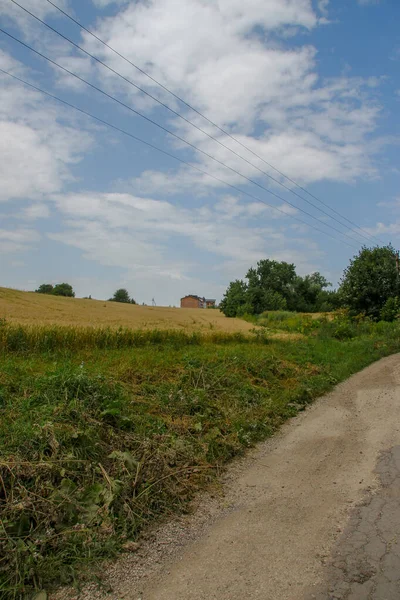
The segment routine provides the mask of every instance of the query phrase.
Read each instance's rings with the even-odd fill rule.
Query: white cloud
[[[290,38],[294,31],[309,31],[323,23],[329,1],[314,2],[318,15],[309,0],[149,0],[144,2],[92,0],[99,9],[112,4],[118,14],[98,19],[96,33],[112,46],[209,116],[252,150],[303,184],[326,180],[345,182],[375,175],[374,156],[382,142],[372,141],[381,112],[375,98],[379,80],[342,77],[327,80],[320,78],[317,50]],[[248,266],[264,256],[293,261],[293,248],[301,273],[317,269],[318,248],[310,242],[308,228],[283,227],[277,215],[256,199],[243,201],[229,194],[228,187],[184,166],[166,171],[153,164],[153,151],[148,151],[147,170],[130,181],[119,181],[114,188],[122,193],[65,192],[73,177],[73,168],[93,141],[94,129],[91,136],[81,129],[82,119],[6,78],[0,76],[0,200],[23,199],[33,203],[18,214],[27,221],[48,216],[47,198],[51,197],[61,219],[60,230],[49,232],[50,238],[81,250],[85,257],[104,266],[123,269],[128,278],[148,280],[147,290],[156,289],[160,277],[166,286],[196,281],[206,257],[220,266],[219,278],[242,276]],[[30,20],[8,9],[9,0],[0,0],[0,10],[19,24],[24,34],[74,72],[99,80],[101,86],[145,111],[153,111],[153,104],[127,85]],[[274,177],[279,176],[266,165],[163,91],[85,33],[82,42],[88,50],[162,99]],[[274,191],[278,188],[256,169],[157,106],[155,118],[203,150]],[[190,152],[185,158],[219,178],[239,187],[247,185],[243,178],[203,156]],[[26,236],[27,242],[3,233],[3,243],[16,250],[38,241],[28,228],[17,230]],[[80,85],[56,71],[50,71],[57,84],[74,93],[80,91]],[[0,66],[27,77],[22,65],[0,51]],[[23,0],[32,11],[46,18],[48,3],[41,0]],[[184,206],[143,196],[163,197],[184,192]],[[253,194],[271,204],[278,202],[262,190],[251,188]],[[291,215],[297,211],[281,203],[278,208]],[[184,146],[171,140],[172,151],[179,153]],[[109,105],[109,112],[124,116],[114,104]],[[189,251],[181,253],[180,243]]]
[[[236,276],[243,275],[243,269],[265,256],[277,256],[290,246],[297,247],[296,255],[302,262],[307,263],[306,252],[302,239],[288,243],[285,237],[285,229],[263,212],[263,224],[255,225],[248,220],[259,217],[261,208],[265,209],[264,205],[241,203],[233,197],[225,197],[214,206],[207,204],[191,208],[184,207],[167,202],[125,194],[110,193],[106,194],[83,193],[53,196],[54,203],[64,217],[65,231],[49,234],[51,239],[79,248],[87,259],[95,261],[105,266],[122,267],[133,277],[180,281],[184,282],[193,278],[193,274],[200,270],[204,257],[208,256],[220,264],[235,264]],[[183,242],[190,250],[183,255],[174,249],[180,247]]]
[[[110,5],[119,5],[126,4],[131,0],[92,0],[93,3],[96,7],[101,9],[105,8]]]
[[[277,211],[273,210],[263,202],[256,202],[246,201],[242,203],[236,197],[230,196],[223,196],[215,205],[215,210],[219,213],[219,217],[230,220],[236,219],[239,216],[243,217],[256,218],[262,215],[268,215],[269,220],[278,218],[282,218],[282,213],[289,216],[297,214],[298,211],[294,208],[286,204],[277,205]]]
[[[328,8],[330,0],[318,0],[318,8],[322,15],[326,17],[328,13]]]
[[[40,235],[34,230],[26,228],[18,228],[13,230],[0,229],[0,252],[7,254],[22,251],[27,249],[34,243],[40,241]]]
[[[43,195],[60,191],[67,182],[72,181],[71,166],[81,159],[91,143],[91,136],[78,128],[75,115],[52,102],[47,100],[43,95],[24,86],[5,75],[0,74],[0,202],[18,198],[40,199]],[[0,50],[0,67],[19,75],[29,77],[22,65]]]
[[[393,215],[388,224],[382,222],[378,222],[374,227],[366,230],[373,235],[387,235],[391,236],[400,237],[400,222],[399,218],[400,212],[400,196],[392,200],[382,201],[377,204],[377,206],[388,209],[388,211]]]
[[[277,42],[277,37],[292,27],[315,28],[319,22],[310,0],[253,0],[244,4],[238,0],[213,0],[206,3],[196,0],[150,0],[146,3],[131,3],[114,16],[99,21],[96,33],[109,44],[231,132],[244,144],[284,172],[304,184],[325,180],[349,182],[360,176],[375,176],[373,158],[377,148],[370,143],[369,136],[376,129],[381,109],[374,99],[374,88],[380,83],[376,80],[347,77],[323,80],[317,74],[316,49],[310,46],[291,47]],[[170,172],[147,171],[132,183],[137,193],[173,193],[196,189],[196,193],[201,193],[210,186],[222,187],[219,183],[189,169],[182,167]],[[181,136],[247,176],[261,177],[259,172],[181,120],[171,118],[170,125]],[[161,99],[180,111],[185,109],[153,83],[89,36],[84,35],[86,47],[124,75],[149,89]],[[267,166],[188,109],[184,114],[196,124],[264,170],[276,176]],[[154,104],[144,101],[136,90],[99,66],[102,84],[125,95],[132,101],[149,110]],[[245,183],[243,179],[199,154],[195,154],[198,165],[217,177],[236,185]],[[327,0],[320,0],[319,11],[327,11]],[[170,139],[176,149],[184,148],[182,144]]]
[[[363,229],[372,235],[382,235],[386,234],[390,235],[399,236],[400,234],[400,221],[396,221],[389,224],[381,223],[383,222],[378,222],[375,227],[367,228]]]
[[[27,13],[9,0],[0,0],[0,13],[7,25],[7,20],[14,22],[27,37],[32,38],[38,38],[37,32],[40,30],[36,21]],[[49,16],[55,17],[61,15],[58,11],[46,1],[40,0],[18,0],[20,4],[40,18],[44,19]],[[65,10],[68,8],[68,0],[56,0],[59,7]]]
[[[48,205],[44,203],[36,203],[28,206],[21,210],[16,216],[19,218],[29,221],[48,218],[50,215],[50,211]]]
[[[287,26],[315,27],[317,20],[309,0],[252,0],[245,5],[239,0],[222,0],[205,3],[198,0],[181,1],[171,0],[154,0],[147,3],[132,3],[114,17],[103,19],[98,27],[97,34],[134,62],[149,70],[152,75],[168,85],[207,112],[210,117],[226,124],[233,123],[240,128],[247,121],[246,110],[263,101],[267,89],[285,85],[297,69],[304,70],[301,64],[306,58],[308,52],[307,48],[298,52],[283,52],[276,47],[276,43],[267,51],[265,45],[253,35],[254,27],[261,27],[268,33]],[[132,76],[132,67],[105,49],[90,37],[85,35],[86,46],[106,58],[109,64],[127,76]],[[147,86],[152,85],[147,79],[135,72],[135,81],[142,81]],[[114,86],[117,80],[102,69],[104,79],[111,77]],[[255,117],[251,113],[250,122]]]

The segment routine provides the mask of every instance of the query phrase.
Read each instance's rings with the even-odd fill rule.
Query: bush
[[[128,292],[125,288],[120,288],[114,293],[113,297],[108,300],[110,301],[124,303],[136,304],[136,301],[132,298],[130,296]]]
[[[52,284],[41,284],[38,289],[35,290],[36,293],[47,294],[53,294],[53,292],[54,288]]]
[[[332,332],[332,336],[336,339],[337,339],[341,341],[352,339],[354,336],[354,328],[351,327],[350,323],[338,323],[340,324],[336,325]]]
[[[71,297],[75,297],[75,293],[71,285],[67,283],[61,283],[54,286],[51,284],[41,284],[38,289],[35,290],[36,293],[46,294],[60,296]]]
[[[345,271],[341,283],[340,292],[344,305],[350,309],[352,315],[356,315],[362,312],[375,319],[379,319],[385,304],[390,298],[394,298],[398,292],[398,276],[396,268],[396,253],[393,246],[389,245],[384,247],[364,248],[351,261],[349,266]]]
[[[67,283],[62,283],[54,286],[53,293],[53,295],[59,296],[70,297],[75,297],[75,293],[71,285]]]
[[[386,302],[380,312],[380,316],[381,320],[389,322],[393,322],[399,315],[400,311],[400,303],[399,298],[395,297],[390,297]]]

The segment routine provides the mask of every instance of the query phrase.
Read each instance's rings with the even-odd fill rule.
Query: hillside
[[[121,326],[136,329],[182,329],[186,331],[222,331],[233,332],[250,330],[253,326],[239,319],[228,319],[219,310],[188,309],[141,306],[85,299],[58,297],[14,290],[6,288],[0,288],[0,318],[4,318],[11,322],[25,324],[49,324],[115,327]]]

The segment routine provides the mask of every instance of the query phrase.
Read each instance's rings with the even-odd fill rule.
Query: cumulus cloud
[[[325,16],[327,16],[328,12],[328,8],[330,0],[318,0],[318,8],[321,13]]]
[[[239,1],[216,0],[206,3],[199,1],[151,0],[145,3],[130,3],[115,15],[99,21],[96,33],[109,44],[233,134],[242,143],[303,184],[324,180],[351,181],[359,176],[375,176],[373,160],[376,147],[369,143],[369,135],[375,131],[380,114],[380,108],[373,95],[373,90],[380,82],[376,80],[347,77],[324,80],[317,75],[317,50],[310,45],[290,46],[277,40],[289,28],[298,27],[310,30],[320,24],[309,0],[253,0],[245,6]],[[86,34],[84,38],[86,47],[128,78],[132,78],[172,107],[181,111],[197,125],[265,171],[274,174],[266,165],[196,114],[181,105],[144,76]],[[135,183],[135,189],[152,194],[162,190],[168,193],[222,185],[186,168],[179,168],[174,172],[147,171]],[[183,121],[171,117],[170,124],[181,137],[248,176],[261,177],[258,171]],[[150,110],[158,106],[142,99],[139,92],[99,66],[102,84],[125,95],[130,101]],[[234,184],[243,183],[243,179],[199,154],[194,154],[197,164],[216,176]],[[319,11],[327,11],[328,3],[323,0],[319,3]],[[172,145],[178,150],[185,146],[171,138]]]
[[[42,36],[47,34],[41,30],[37,23],[30,15],[9,0],[0,0],[0,12],[5,24],[11,23],[16,24],[25,37],[32,39],[36,39],[40,40],[40,31]],[[56,17],[61,14],[49,3],[42,0],[19,0],[19,4],[42,19],[49,17]],[[57,0],[58,6],[65,10],[68,8],[68,0]]]
[[[242,276],[244,271],[263,256],[281,256],[290,247],[297,248],[296,257],[312,271],[313,261],[320,255],[314,246],[311,253],[302,240],[294,238],[288,243],[284,226],[263,214],[263,225],[257,223],[257,219],[266,206],[242,203],[235,198],[226,196],[215,205],[205,204],[190,208],[168,202],[119,193],[100,194],[83,193],[52,196],[54,203],[63,216],[64,231],[48,234],[51,239],[81,249],[85,258],[107,266],[122,267],[131,279],[158,279],[164,282],[182,282],[182,289],[203,269],[202,264],[204,256],[212,257],[217,264],[227,266],[228,271],[235,271],[235,276]],[[183,243],[185,248],[184,254],[178,251]],[[307,259],[309,253],[312,260]]]
[[[21,219],[28,221],[33,221],[39,219],[47,219],[50,215],[50,211],[48,205],[44,203],[35,203],[28,206],[22,209],[16,216]]]
[[[113,7],[113,15],[96,20],[96,34],[235,136],[240,142],[303,185],[324,180],[343,182],[376,175],[374,156],[380,147],[375,134],[381,110],[375,96],[380,80],[351,77],[323,78],[319,74],[317,49],[290,36],[295,31],[308,32],[324,23],[330,3],[326,0],[221,0],[149,0],[145,2],[92,0],[97,8]],[[106,267],[121,267],[130,277],[186,284],[201,272],[202,256],[217,264],[218,277],[242,276],[248,266],[266,255],[282,260],[293,260],[293,248],[301,272],[313,271],[320,253],[309,239],[307,228],[284,227],[275,214],[258,199],[238,200],[225,185],[185,166],[169,169],[154,166],[152,150],[141,174],[108,187],[115,193],[66,192],[74,177],[74,166],[91,146],[96,134],[84,121],[36,93],[0,75],[0,201],[25,199],[32,203],[17,214],[27,222],[48,217],[47,199],[51,198],[61,220],[56,230],[47,229],[51,239],[79,249],[85,257]],[[142,97],[140,93],[45,30],[5,0],[0,0],[0,11],[20,27],[22,34],[53,55],[65,66],[149,114],[205,152],[276,192],[276,186],[268,177],[186,123]],[[81,34],[85,48],[183,114],[220,141],[274,177],[280,176],[262,161],[171,96],[87,34]],[[235,186],[248,186],[245,178],[176,141],[162,137],[163,147],[170,148],[208,173]],[[2,229],[3,243],[16,250],[25,246],[20,237],[25,234],[28,245],[39,241],[30,228],[19,229],[16,237]],[[80,94],[84,87],[52,69],[46,82],[55,82],[66,93]],[[0,66],[27,78],[23,65],[0,51]],[[23,1],[28,8],[43,18],[56,16],[42,0]],[[132,125],[116,105],[107,101],[107,110],[130,130]],[[251,188],[253,194],[267,202],[277,203],[262,190]],[[165,198],[184,193],[185,200],[182,206]],[[297,210],[279,203],[279,209],[295,216]],[[143,137],[149,138],[154,130],[146,129]],[[96,109],[106,107],[102,99]]]
[[[2,183],[0,187],[0,201],[7,201],[20,198],[39,199],[44,195],[60,191],[66,183],[72,180],[71,166],[80,160],[92,141],[91,136],[76,127],[74,121],[75,117],[50,101],[46,100],[41,94],[24,86],[0,72],[0,178]],[[19,75],[29,77],[23,66],[0,50],[0,67]],[[65,119],[71,123],[65,123]]]
[[[110,5],[119,5],[126,4],[130,1],[128,0],[92,0],[93,4],[98,8],[102,9],[107,7]]]

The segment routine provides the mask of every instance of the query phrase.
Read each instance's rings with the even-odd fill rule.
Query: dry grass
[[[228,319],[219,310],[187,309],[130,305],[96,300],[56,297],[29,292],[18,291],[6,288],[0,288],[0,318],[5,318],[8,322],[29,325],[65,325],[107,327],[115,328],[122,327],[144,330],[167,330],[176,329],[191,332],[247,332],[255,326],[240,319]]]

